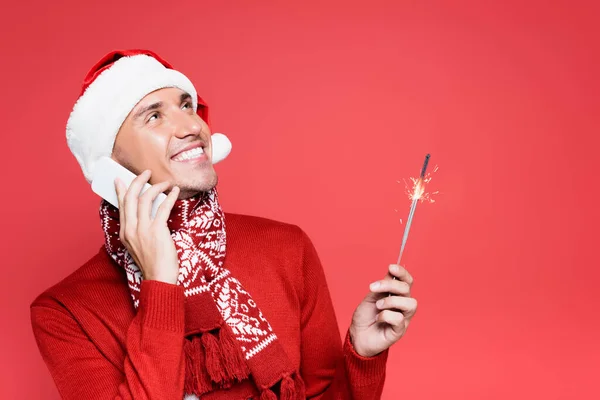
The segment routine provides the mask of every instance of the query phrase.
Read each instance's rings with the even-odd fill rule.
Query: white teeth
[[[176,161],[180,161],[192,159],[204,154],[204,151],[202,147],[198,147],[184,152],[178,155],[174,160]]]

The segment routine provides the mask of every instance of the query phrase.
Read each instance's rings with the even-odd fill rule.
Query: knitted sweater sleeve
[[[384,385],[387,360],[389,349],[373,357],[363,357],[353,349],[348,329],[342,342],[325,274],[316,251],[307,235],[303,233],[304,250],[303,257],[304,288],[301,319],[302,351],[301,373],[306,385],[306,395],[308,399],[321,400],[380,400]]]
[[[184,333],[184,296],[182,287],[155,281],[142,281],[139,308],[127,331],[125,358],[122,365],[117,365],[103,354],[68,311],[58,302],[47,299],[34,302],[31,307],[32,328],[39,348],[62,399],[179,399],[183,398],[184,370],[185,366],[183,353]]]

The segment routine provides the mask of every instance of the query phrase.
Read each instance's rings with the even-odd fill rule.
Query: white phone
[[[114,182],[117,177],[121,179],[125,184],[127,188],[137,176],[135,174],[109,157],[101,157],[96,164],[91,185],[93,191],[115,207],[118,208],[118,199]],[[232,146],[230,140],[223,133],[215,133],[211,135],[212,147],[212,163],[215,164],[225,159],[231,151]],[[159,206],[167,197],[164,193],[160,193],[153,203],[151,211],[152,218],[155,216]],[[146,183],[142,189],[140,194],[144,192],[152,186]]]

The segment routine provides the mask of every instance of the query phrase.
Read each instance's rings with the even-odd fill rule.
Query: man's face
[[[177,186],[181,189],[180,198],[187,198],[201,191],[208,191],[216,185],[218,179],[212,163],[211,133],[207,124],[193,111],[191,96],[178,88],[164,88],[148,94],[133,108],[121,127],[116,138],[112,158],[136,174],[148,169],[152,171],[151,184],[169,180],[172,186]]]

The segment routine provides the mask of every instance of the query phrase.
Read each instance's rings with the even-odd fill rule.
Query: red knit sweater
[[[182,399],[185,368],[183,351],[185,314],[183,287],[155,281],[143,280],[138,313],[134,311],[124,271],[115,264],[102,247],[99,253],[69,276],[40,295],[31,305],[32,327],[42,356],[63,399]],[[388,350],[371,358],[362,357],[354,351],[347,331],[342,341],[322,267],[316,251],[307,235],[296,226],[261,218],[226,213],[227,253],[225,267],[244,284],[263,311],[293,363],[299,367],[306,386],[306,394],[308,399],[379,399],[383,388]],[[251,381],[247,380],[230,389],[209,394],[206,399],[246,399],[259,394]]]

